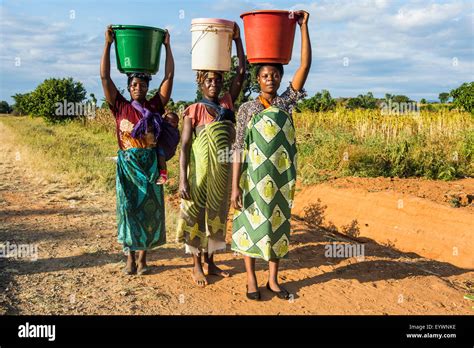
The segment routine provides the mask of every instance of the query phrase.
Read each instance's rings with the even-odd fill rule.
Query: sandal
[[[272,290],[269,284],[269,282],[267,282],[266,287],[269,290],[273,293],[277,295],[277,297],[281,299],[285,299],[285,300],[290,298],[290,294],[287,290],[282,287],[280,287],[281,289],[281,291],[276,291]]]

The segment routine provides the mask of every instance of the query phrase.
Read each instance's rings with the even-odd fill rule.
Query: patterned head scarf
[[[199,86],[201,86],[207,78],[215,78],[219,76],[221,77],[221,78],[223,82],[223,73],[218,71],[211,71],[203,70],[199,70],[197,73],[196,80]]]

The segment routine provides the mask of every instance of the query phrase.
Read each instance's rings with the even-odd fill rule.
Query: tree
[[[146,99],[149,100],[157,93],[159,92],[159,88],[155,88],[153,89],[148,91],[147,94]],[[122,95],[124,94],[122,93],[121,93]]]
[[[326,90],[321,90],[323,91],[317,93],[312,97],[304,100],[298,104],[298,110],[303,111],[309,111],[316,112],[333,110],[336,105],[336,101],[331,97],[330,92]]]
[[[360,100],[357,96],[356,98],[350,98],[347,103],[346,106],[348,109],[358,109],[362,108],[362,104],[361,99]]]
[[[445,103],[449,100],[450,96],[450,94],[445,92],[441,93],[440,92],[439,97],[440,103],[444,104]]]
[[[359,95],[358,97],[354,98],[350,98],[346,106],[350,109],[375,109],[377,106],[377,99],[373,96],[372,92],[369,92],[365,95]]]
[[[421,104],[427,104],[427,100],[424,98],[423,97],[420,101]]]
[[[14,98],[15,103],[13,106],[13,110],[14,114],[19,115],[28,115],[30,114],[32,110],[33,105],[32,107],[31,93],[27,93],[23,94],[18,93],[12,96],[13,100]]]
[[[12,110],[11,106],[5,101],[0,101],[0,113],[7,114],[11,112]]]
[[[28,111],[35,116],[40,116],[51,122],[58,122],[78,116],[75,111],[77,103],[81,103],[85,100],[86,92],[81,82],[74,82],[72,78],[64,78],[62,79],[50,78],[41,83],[30,95],[32,108]],[[67,106],[68,110],[62,110],[62,112],[58,112],[58,104],[62,104]]]
[[[392,102],[401,103],[407,103],[411,102],[411,99],[408,97],[404,95],[397,95],[392,97]]]
[[[464,83],[459,88],[453,89],[450,93],[453,99],[453,103],[456,108],[462,109],[473,114],[474,116],[474,81],[469,83]]]

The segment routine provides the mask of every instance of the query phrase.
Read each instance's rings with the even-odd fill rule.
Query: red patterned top
[[[204,104],[200,103],[194,103],[187,108],[183,113],[183,117],[190,117],[192,121],[192,127],[195,128],[201,125],[206,125],[210,123],[214,120],[214,116],[210,115],[206,108]],[[230,93],[225,93],[219,100],[219,104],[223,107],[228,109],[233,110],[233,106],[232,99]]]
[[[127,100],[118,92],[114,105],[109,105],[112,112],[115,117],[116,123],[116,128],[118,143],[121,150],[126,150],[132,148],[148,148],[156,146],[155,140],[152,132],[149,132],[139,139],[135,139],[131,137],[131,133],[135,125],[142,117],[141,113],[132,106],[131,101]],[[157,112],[163,115],[165,111],[161,101],[160,95],[157,91],[153,98],[144,102],[143,106],[153,112]]]

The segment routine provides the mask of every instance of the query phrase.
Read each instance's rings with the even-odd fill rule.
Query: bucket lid
[[[194,18],[193,20],[192,18],[191,24],[212,24],[223,25],[228,26],[233,28],[235,23],[235,22],[223,19],[213,18]]]
[[[166,32],[165,30],[160,28],[148,26],[136,25],[112,25],[111,28],[115,30],[118,29],[127,29],[146,30],[155,30],[163,32],[163,33]]]
[[[254,10],[256,11],[251,11],[243,13],[239,16],[242,18],[245,16],[255,14],[262,14],[266,13],[271,14],[288,14],[292,11],[282,10]]]

